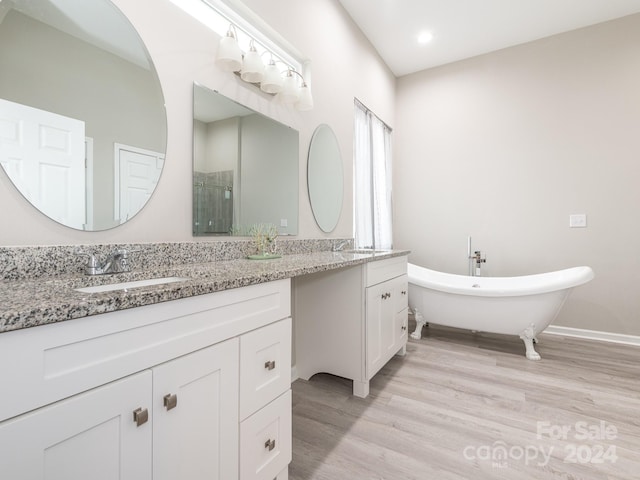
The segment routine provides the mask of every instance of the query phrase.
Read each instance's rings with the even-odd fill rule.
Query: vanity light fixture
[[[238,43],[238,34],[235,26],[230,24],[227,34],[220,39],[216,60],[216,64],[225,71],[234,72],[244,81],[255,85],[268,94],[274,95],[285,104],[294,105],[300,111],[312,110],[313,106],[313,101],[310,88],[302,74],[281,60],[265,47],[261,54],[256,47],[255,39],[250,38],[248,51],[243,54]],[[265,66],[261,56],[265,53],[269,53],[270,57],[269,64]],[[281,70],[277,63],[283,64],[286,68]]]
[[[237,31],[233,25],[229,25],[229,28],[225,36],[220,39],[216,60],[216,64],[225,71],[232,72],[239,71],[242,67],[242,52],[237,41]]]
[[[310,89],[305,81],[304,77],[299,73],[293,69],[289,69],[286,73],[284,80],[283,88],[279,95],[283,102],[289,104],[295,104],[296,108],[301,111],[311,110],[313,107],[313,101]],[[299,86],[298,78],[293,75],[299,75],[302,84]]]
[[[263,91],[270,94],[276,94],[282,91],[284,80],[280,70],[277,66],[272,56],[269,63],[265,68],[263,79],[262,79],[260,88]]]
[[[263,79],[265,68],[264,64],[260,55],[257,51],[254,40],[251,38],[249,51],[244,56],[240,76],[242,80],[251,83],[260,83]]]

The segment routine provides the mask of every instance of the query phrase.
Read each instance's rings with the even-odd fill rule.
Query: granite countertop
[[[59,322],[88,316],[215,292],[323,271],[331,270],[397,256],[407,255],[409,251],[396,250],[379,253],[322,252],[288,255],[278,259],[256,260],[242,259],[190,264],[176,267],[98,276],[64,275],[43,279],[16,281],[0,281],[0,333]],[[75,288],[165,277],[184,277],[188,280],[151,286],[97,293],[79,293]]]

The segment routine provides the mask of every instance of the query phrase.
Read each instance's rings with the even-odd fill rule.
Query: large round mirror
[[[0,162],[5,172],[24,197],[43,213],[61,224],[80,230],[105,230],[124,223],[138,212],[151,197],[162,171],[166,145],[166,116],[161,86],[150,57],[140,37],[122,12],[107,0],[0,0]]]
[[[338,143],[334,133],[328,125],[322,124],[315,129],[309,149],[307,179],[310,201],[315,220],[322,231],[329,232],[335,229],[341,213],[343,200],[343,169],[342,160]]]

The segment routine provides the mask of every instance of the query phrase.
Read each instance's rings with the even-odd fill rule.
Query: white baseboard
[[[542,332],[551,334],[595,340],[638,346],[640,346],[640,336],[622,334],[576,328],[551,325]]]

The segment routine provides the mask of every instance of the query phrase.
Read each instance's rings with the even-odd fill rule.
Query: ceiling
[[[394,74],[398,77],[422,70],[587,26],[640,12],[640,0],[365,0],[339,0]],[[416,41],[421,31],[428,31],[434,36],[430,43],[422,45]]]

